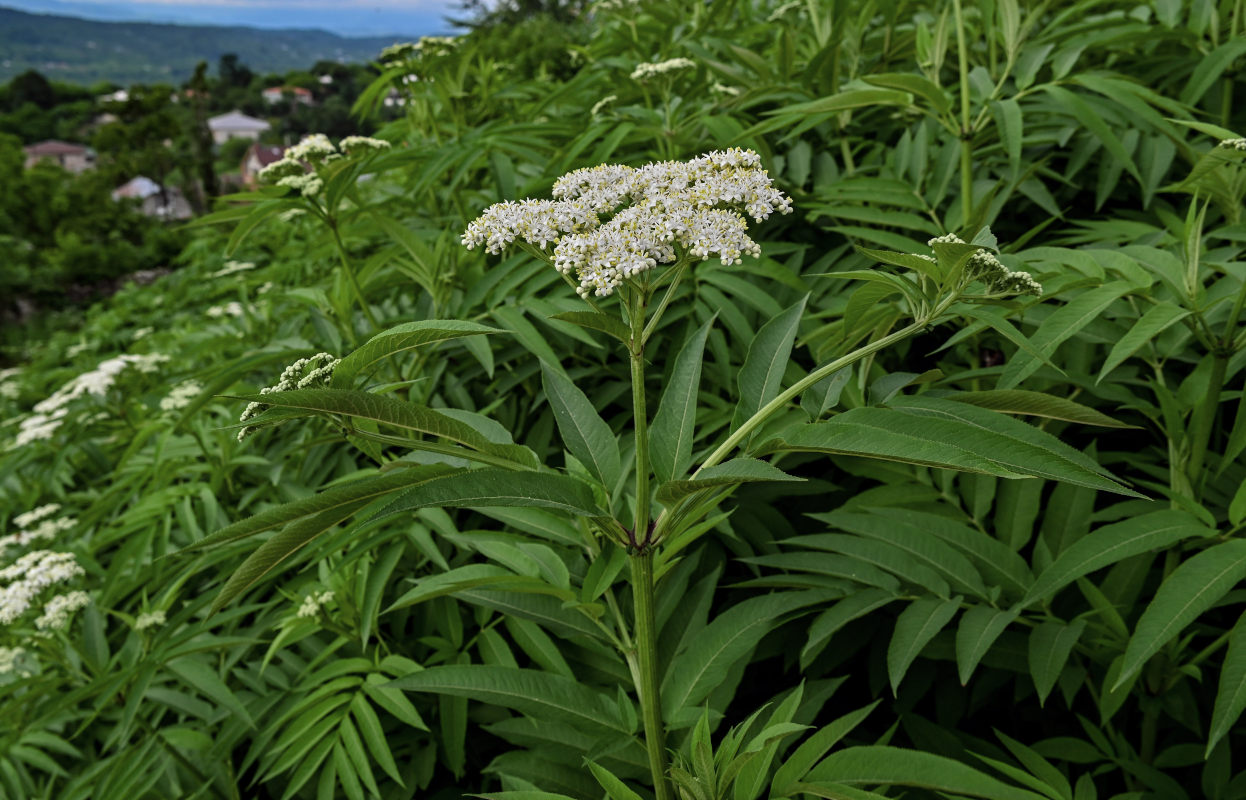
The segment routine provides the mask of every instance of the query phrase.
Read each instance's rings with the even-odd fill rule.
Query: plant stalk
[[[657,637],[654,605],[653,548],[646,548],[630,557],[636,633],[635,640],[637,651],[640,681],[637,690],[641,705],[646,747],[656,800],[674,800],[666,774],[663,722],[661,716],[659,681],[656,659]]]
[[[959,134],[961,142],[962,227],[967,226],[972,213],[972,125],[970,107],[968,56],[961,0],[953,0],[953,5],[957,38],[959,79],[960,85],[961,122]]]
[[[370,307],[365,299],[353,269],[347,256],[345,248],[339,232],[336,220],[331,217],[326,219],[333,234],[335,245],[339,255],[340,261],[360,307],[372,328],[373,334],[380,330],[380,326]],[[355,340],[354,326],[349,324],[349,331],[352,341]]]

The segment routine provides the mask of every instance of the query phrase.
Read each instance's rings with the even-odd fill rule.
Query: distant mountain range
[[[214,70],[220,55],[236,52],[240,61],[258,73],[273,73],[311,67],[318,59],[360,63],[373,59],[383,47],[414,36],[344,37],[321,30],[303,29],[273,29],[131,22],[103,22],[72,17],[29,13],[0,6],[0,82],[33,68],[53,80],[88,85],[105,80],[124,85],[135,83],[180,83],[191,76],[197,63],[205,59]]]

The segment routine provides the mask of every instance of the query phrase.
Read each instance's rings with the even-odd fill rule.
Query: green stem
[[[877,340],[869,343],[848,354],[817,369],[781,393],[756,412],[747,420],[704,460],[692,477],[696,477],[705,468],[718,464],[742,442],[775,413],[784,407],[790,400],[828,376],[870,355],[906,339],[924,328],[927,324],[925,320],[920,320]],[[941,309],[929,318],[935,318]]]
[[[378,322],[366,301],[348,257],[335,219],[328,216],[327,221],[333,234],[335,245],[344,271],[355,295],[358,303],[372,328],[373,333],[379,331],[380,327]],[[352,341],[356,340],[353,323],[348,330]]]
[[[640,679],[637,689],[641,705],[647,753],[657,800],[674,800],[671,788],[666,776],[664,737],[659,690],[659,682],[656,658],[657,640],[654,608],[653,548],[648,548],[631,556],[631,568],[639,675]]]
[[[643,327],[646,298],[641,293],[632,320],[633,340],[629,348],[635,439],[635,463],[636,467],[634,540],[638,543],[645,543],[648,538],[649,514],[650,507],[649,478],[650,465],[648,450],[647,412],[645,392]]]
[[[961,126],[960,133],[961,145],[962,226],[967,225],[972,213],[972,124],[970,110],[969,77],[968,58],[965,31],[960,0],[953,0],[953,5],[957,37],[959,78],[960,78]]]

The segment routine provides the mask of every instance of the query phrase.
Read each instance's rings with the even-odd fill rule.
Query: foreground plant
[[[631,425],[616,433],[556,361],[542,363],[542,385],[568,454],[566,472],[552,469],[485,418],[398,401],[386,388],[363,392],[350,387],[378,364],[420,348],[500,331],[476,323],[432,320],[407,323],[382,333],[339,362],[300,362],[286,371],[278,385],[255,396],[243,419],[244,431],[308,414],[327,416],[386,470],[229,526],[195,546],[219,544],[291,522],[247,559],[216,600],[217,608],[247,589],[334,524],[369,508],[366,524],[429,507],[537,507],[577,517],[596,586],[586,599],[604,598],[605,610],[583,600],[575,607],[622,653],[639,700],[650,776],[659,800],[673,798],[668,776],[664,706],[680,728],[713,685],[675,683],[678,700],[660,697],[667,665],[658,663],[655,585],[688,546],[714,526],[710,516],[743,483],[803,480],[776,466],[785,454],[798,451],[871,457],[1013,478],[1041,476],[1132,495],[1093,461],[1026,423],[963,403],[914,397],[894,399],[888,407],[857,408],[818,422],[828,404],[819,400],[803,420],[771,424],[802,395],[879,351],[957,315],[956,309],[1021,293],[1040,294],[1041,288],[1028,274],[1008,269],[992,251],[989,231],[970,244],[951,234],[931,240],[933,255],[865,251],[877,261],[901,267],[903,272],[859,271],[832,274],[886,286],[878,298],[896,293],[912,322],[894,331],[873,331],[870,340],[813,369],[784,390],[781,383],[805,305],[799,301],[759,330],[740,373],[735,421],[715,442],[705,440],[693,470],[701,360],[711,322],[685,340],[655,414],[647,408],[651,341],[672,301],[689,290],[688,274],[710,257],[730,265],[761,252],[748,230],[748,223],[792,210],[751,151],[733,148],[692,159],[633,167],[607,165],[574,171],[554,183],[555,199],[497,203],[466,228],[463,244],[499,253],[514,244],[558,271],[592,309],[561,314],[560,319],[616,339],[628,358],[631,391]],[[444,666],[420,670],[395,682],[404,689],[489,699],[480,681],[502,679],[490,667]],[[449,574],[420,583],[390,607],[401,609],[481,580]],[[617,545],[629,560],[632,613],[625,616],[605,575]],[[419,462],[376,447],[426,451]],[[565,588],[543,585],[537,591],[564,598]]]

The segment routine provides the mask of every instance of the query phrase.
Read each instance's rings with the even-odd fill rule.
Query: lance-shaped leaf
[[[447,665],[425,669],[397,679],[388,685],[407,691],[426,692],[456,696],[514,709],[539,719],[557,719],[591,731],[607,730],[627,733],[627,728],[621,719],[618,707],[614,700],[573,679],[538,670],[479,665]]]
[[[594,516],[603,514],[595,504],[592,491],[584,482],[568,476],[550,473],[520,472],[501,469],[481,469],[455,473],[428,481],[405,492],[384,508],[376,518],[428,507],[532,507],[549,508],[577,515]]]
[[[949,623],[959,609],[960,603],[959,598],[944,600],[926,597],[914,600],[899,616],[887,651],[887,665],[891,686],[894,694],[908,669],[924,647]]]
[[[1101,382],[1109,373],[1137,351],[1169,327],[1189,315],[1190,312],[1167,302],[1160,302],[1149,309],[1138,319],[1126,334],[1115,342],[1096,379],[1096,383]]]
[[[1034,629],[1029,638],[1028,657],[1030,672],[1038,694],[1041,706],[1050,693],[1064,668],[1073,648],[1087,624],[1083,618],[1068,625],[1054,621],[1044,622]]]
[[[606,334],[625,344],[629,342],[631,337],[631,329],[619,318],[602,312],[590,311],[568,311],[551,315],[550,319],[568,322],[590,330],[595,330]]]
[[[867,457],[999,476],[1005,478],[1044,477],[1130,496],[1141,497],[1112,479],[1094,461],[1041,430],[1010,417],[962,403],[928,398],[893,398],[891,408],[862,407],[845,412],[828,421],[806,425],[762,447],[762,451],[798,450]]]
[[[806,296],[763,325],[750,344],[748,352],[738,377],[739,399],[732,427],[737,428],[779,393],[799,324],[808,296]]]
[[[962,392],[946,396],[948,399],[1003,413],[1033,416],[1111,428],[1132,428],[1136,427],[1118,421],[1092,408],[1061,397],[1027,390],[1012,389]]]
[[[563,440],[571,454],[592,471],[607,489],[613,489],[620,477],[621,461],[617,439],[610,427],[600,416],[587,396],[565,375],[542,362],[542,381],[546,396]]]
[[[1006,611],[984,606],[973,606],[963,614],[957,631],[955,647],[959,678],[962,685],[966,685],[974,670],[991,646],[1004,630],[1018,615],[1016,611]]]
[[[309,414],[335,415],[372,422],[410,432],[439,437],[474,450],[513,462],[517,466],[536,467],[536,457],[528,448],[517,445],[496,443],[468,423],[426,407],[404,402],[392,397],[355,390],[335,389],[301,389],[243,397],[278,408],[303,410]]]
[[[908,786],[956,795],[997,800],[1045,800],[1042,795],[1006,784],[961,762],[927,752],[887,746],[862,746],[847,748],[833,753],[817,765],[804,779],[809,783],[828,781],[850,785],[885,785]]]
[[[1040,574],[1022,601],[1022,606],[1027,606],[1047,598],[1086,574],[1139,554],[1166,547],[1188,538],[1214,535],[1215,531],[1201,524],[1186,512],[1174,510],[1162,510],[1101,527],[1072,543]]]
[[[711,319],[690,335],[676,357],[670,377],[666,384],[649,432],[651,466],[660,482],[667,482],[685,474],[691,463],[692,442],[694,438],[698,388],[700,383],[704,347],[713,320]]]
[[[1214,546],[1191,557],[1175,569],[1161,585],[1139,620],[1136,629],[1127,646],[1119,675],[1113,687],[1117,687],[1135,675],[1149,658],[1201,614],[1212,606],[1246,576],[1246,540],[1237,539]]]
[[[1207,758],[1219,741],[1227,735],[1246,707],[1246,613],[1243,613],[1230,633],[1227,651],[1222,665],[1206,750]]]
[[[668,506],[699,490],[738,485],[742,483],[775,481],[798,482],[806,479],[790,475],[764,461],[748,458],[738,458],[700,470],[693,479],[671,481],[659,487],[657,495],[659,502]]]
[[[349,388],[357,376],[365,373],[386,358],[430,344],[468,336],[502,333],[502,330],[473,322],[457,320],[420,320],[402,324],[379,333],[348,356],[344,357],[334,370],[331,384],[338,388]]]
[[[371,476],[327,489],[316,495],[272,508],[231,524],[178,551],[177,555],[224,544],[279,527],[293,521],[363,501],[369,502],[454,471],[451,467],[443,465],[420,465]]]

